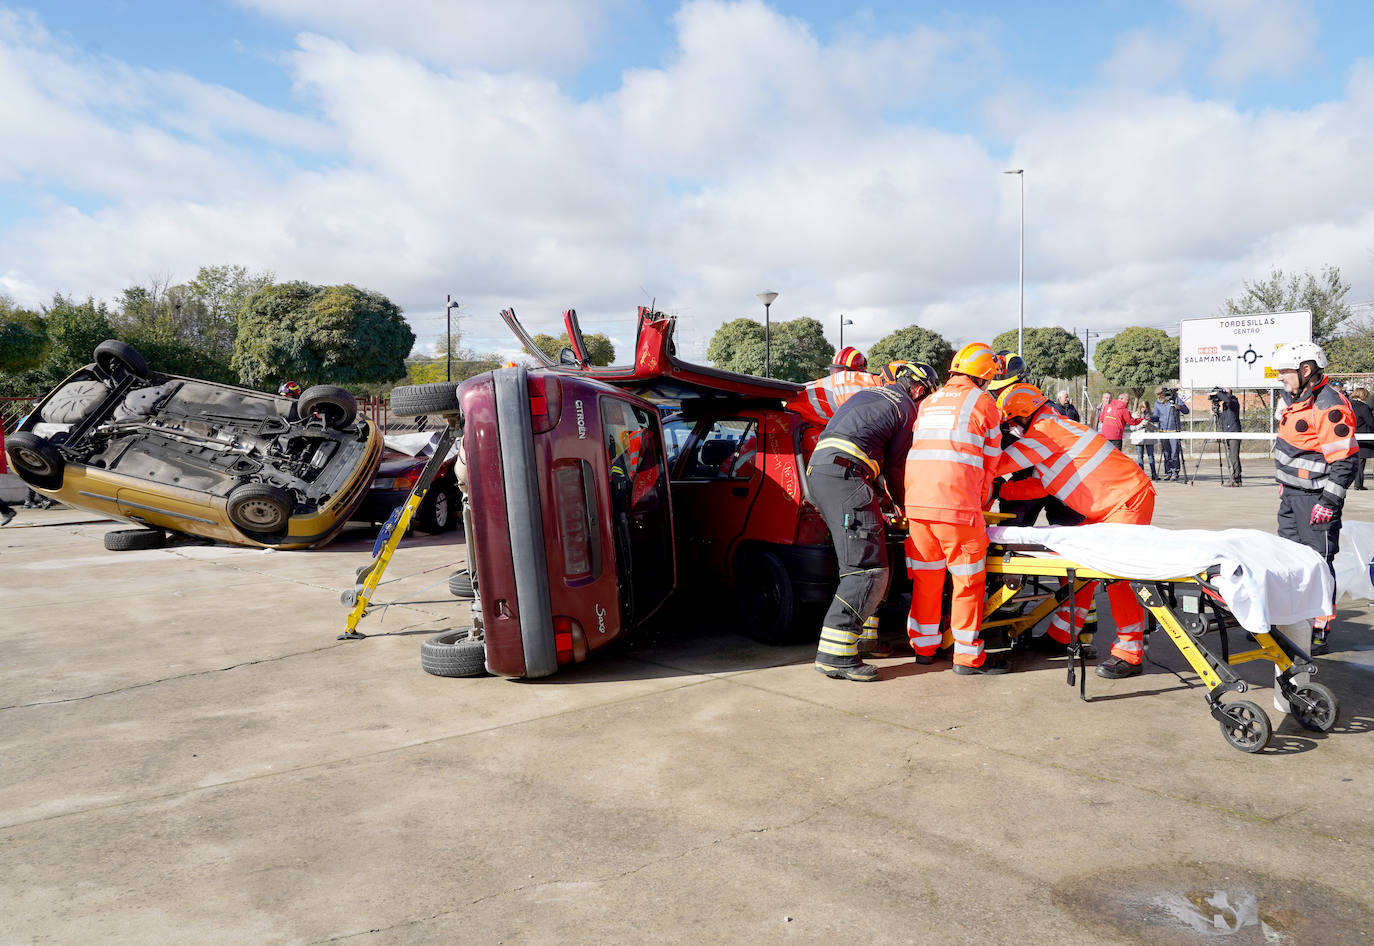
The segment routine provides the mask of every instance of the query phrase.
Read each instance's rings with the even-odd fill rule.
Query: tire
[[[316,414],[320,415],[329,429],[340,430],[348,428],[357,418],[357,402],[355,397],[343,388],[330,385],[316,385],[304,390],[298,402],[298,416],[304,420]]]
[[[459,630],[437,635],[428,639],[421,644],[421,666],[424,671],[436,676],[451,677],[481,676],[486,674],[484,641],[471,639],[471,629],[464,628]]]
[[[741,632],[762,643],[778,646],[800,642],[796,618],[798,611],[795,600],[795,591],[790,575],[776,554],[766,549],[743,553],[735,575],[741,621]]]
[[[246,483],[235,487],[229,494],[226,512],[231,523],[249,538],[268,544],[278,541],[287,531],[294,506],[294,501],[290,493],[280,488],[258,483]]]
[[[47,439],[27,431],[18,431],[6,438],[5,449],[15,472],[29,485],[47,489],[59,489],[62,485],[65,466],[65,461],[58,447]]]
[[[1339,719],[1339,705],[1333,692],[1322,684],[1308,683],[1296,687],[1287,697],[1290,707],[1290,714],[1300,725],[1309,730],[1322,733],[1329,732]]]
[[[391,391],[389,412],[399,417],[409,417],[425,415],[452,415],[462,413],[458,395],[459,382],[437,382],[433,383],[397,387]]]
[[[1256,753],[1267,747],[1272,731],[1268,717],[1262,708],[1250,701],[1237,701],[1225,705],[1223,709],[1226,719],[1220,723],[1224,738],[1233,747],[1248,753]]]
[[[458,505],[454,487],[445,483],[436,483],[431,488],[417,511],[415,524],[418,529],[431,534],[438,534],[455,529]]]
[[[116,530],[105,533],[103,539],[104,549],[111,551],[130,551],[156,549],[164,547],[166,543],[165,533],[161,529],[149,528],[138,528],[126,530]]]
[[[125,342],[109,339],[100,343],[94,350],[94,360],[98,367],[107,374],[114,375],[118,373],[115,369],[141,379],[148,379],[149,371],[145,358],[134,348]]]
[[[471,600],[475,598],[475,593],[469,569],[460,569],[451,575],[448,582],[450,592],[454,596],[461,599]]]

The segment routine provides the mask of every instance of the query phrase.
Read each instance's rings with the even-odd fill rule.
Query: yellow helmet
[[[1007,420],[1031,417],[1041,408],[1049,403],[1048,399],[1039,388],[1028,383],[1016,383],[1003,390],[997,398],[997,404],[1003,418]]]
[[[955,355],[951,363],[951,371],[990,381],[1003,369],[991,347],[984,343],[969,343],[962,347]]]

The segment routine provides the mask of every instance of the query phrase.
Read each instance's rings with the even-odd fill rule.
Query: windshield
[[[655,414],[610,396],[602,396],[601,409],[607,455],[610,462],[610,490],[623,623],[631,627],[657,608],[672,590],[674,575],[673,545],[666,465]]]

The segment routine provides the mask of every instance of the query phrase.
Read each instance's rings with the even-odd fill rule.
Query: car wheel
[[[766,644],[777,645],[796,643],[799,637],[794,585],[788,572],[776,554],[767,550],[754,550],[745,554],[736,570],[736,585],[740,599],[741,630],[747,636]]]
[[[421,665],[425,672],[443,677],[460,677],[485,675],[485,649],[483,640],[471,638],[471,628],[465,628],[433,636],[421,644]]]
[[[128,374],[141,379],[148,379],[149,371],[145,358],[132,346],[121,341],[110,339],[100,343],[94,350],[94,361],[101,370],[109,375],[114,375],[117,368]]]
[[[393,389],[390,398],[389,412],[399,417],[408,417],[426,415],[449,415],[461,413],[457,382],[437,382],[418,385],[401,386]]]
[[[437,534],[449,531],[455,527],[456,521],[455,514],[457,507],[456,498],[452,487],[446,484],[439,483],[432,486],[417,512],[416,524],[419,529],[431,534]]]
[[[349,427],[357,417],[357,400],[351,393],[340,387],[329,385],[316,385],[307,389],[302,393],[298,402],[298,414],[303,420],[317,414],[322,418],[329,429],[339,430]]]
[[[475,598],[475,592],[470,572],[467,568],[453,572],[448,581],[449,589],[452,595],[459,598],[470,600]]]
[[[293,497],[286,490],[264,484],[246,483],[236,487],[230,492],[227,503],[226,513],[233,525],[250,538],[267,543],[278,541],[286,532],[294,505]]]
[[[65,461],[58,447],[47,439],[26,431],[12,433],[6,440],[6,452],[15,470],[26,483],[40,488],[57,489],[62,485]]]
[[[146,550],[162,548],[166,543],[166,535],[161,529],[149,528],[110,531],[104,534],[103,540],[104,548],[111,551],[125,551]]]

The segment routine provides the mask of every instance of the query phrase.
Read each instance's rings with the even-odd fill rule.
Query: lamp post
[[[765,377],[771,378],[771,347],[770,314],[771,305],[780,294],[770,291],[758,293],[757,297],[765,306]]]
[[[1100,337],[1101,333],[1085,329],[1084,336],[1085,360],[1085,374],[1083,394],[1083,402],[1084,412],[1083,416],[1087,417],[1086,412],[1091,405],[1088,402],[1088,388],[1092,366],[1091,368],[1090,346],[1092,338]]]
[[[1024,325],[1024,252],[1025,218],[1024,169],[1017,169],[1002,172],[1018,176],[1020,183],[1020,222],[1018,274],[1019,294],[1018,339],[1017,347],[1019,353],[1024,355],[1023,341]]]
[[[852,325],[854,321],[843,318],[845,317],[841,313],[839,323],[839,348],[844,349],[844,327],[847,325]]]
[[[446,381],[451,381],[452,344],[451,331],[451,313],[453,309],[460,307],[460,304],[452,301],[451,294],[446,296],[446,335],[445,339],[446,359]]]

